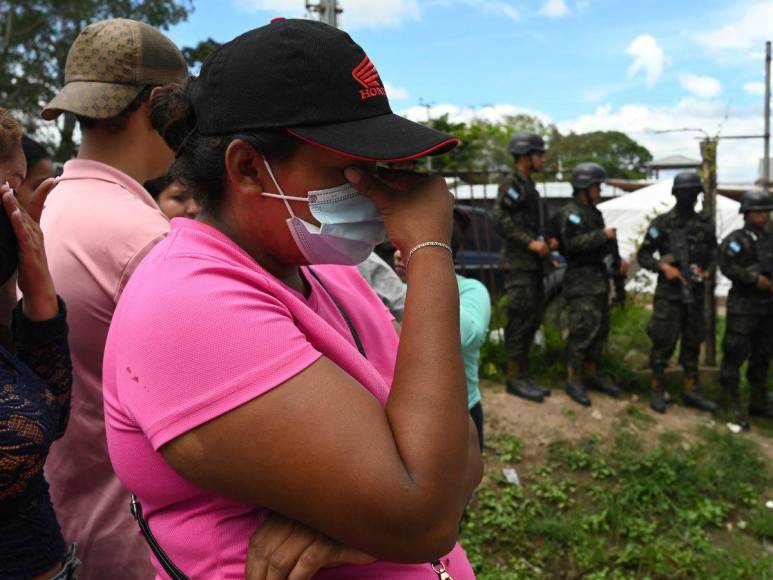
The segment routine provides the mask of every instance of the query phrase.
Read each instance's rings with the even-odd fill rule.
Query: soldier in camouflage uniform
[[[505,286],[508,299],[505,340],[508,362],[506,389],[508,393],[533,401],[542,402],[544,397],[550,394],[550,389],[536,383],[529,373],[529,354],[535,334],[543,319],[545,307],[543,283],[543,264],[550,251],[549,241],[545,241],[541,217],[544,213],[542,202],[530,175],[543,169],[545,148],[543,139],[535,133],[524,131],[514,134],[508,145],[508,150],[514,156],[515,169],[510,178],[501,184],[495,208],[495,226],[498,233],[503,239],[503,261],[508,268]]]
[[[740,405],[739,384],[740,367],[749,358],[747,377],[751,387],[749,414],[773,419],[773,406],[766,392],[767,374],[773,350],[773,291],[771,280],[773,273],[773,233],[769,225],[769,212],[773,210],[773,200],[763,192],[748,192],[743,196],[740,210],[745,216],[745,227],[729,234],[722,243],[720,250],[720,269],[733,283],[727,302],[726,330],[723,342],[723,359],[720,371],[720,382],[723,388],[724,402],[735,422],[745,429],[749,428],[748,417]]]
[[[665,370],[681,336],[679,361],[684,370],[682,398],[685,405],[708,411],[715,411],[716,405],[702,396],[699,385],[698,362],[700,346],[706,337],[704,313],[704,283],[716,266],[717,244],[713,219],[705,214],[695,212],[695,205],[703,187],[700,176],[693,172],[681,172],[674,178],[672,193],[676,199],[675,208],[657,216],[649,226],[637,255],[638,264],[659,275],[654,297],[653,312],[646,331],[652,343],[650,363],[653,374],[650,407],[660,413],[666,413],[666,396],[664,386]],[[685,264],[680,263],[680,259],[687,260]]]
[[[556,222],[560,228],[560,247],[568,262],[563,282],[563,291],[569,310],[569,334],[566,346],[566,358],[567,370],[566,391],[572,399],[584,406],[592,404],[586,389],[593,389],[614,396],[620,393],[619,388],[598,374],[598,366],[609,329],[609,276],[604,258],[610,253],[610,241],[616,239],[616,229],[606,228],[602,214],[595,206],[601,199],[601,185],[606,179],[606,172],[600,165],[593,163],[583,163],[576,166],[572,173],[573,200],[560,210]]]

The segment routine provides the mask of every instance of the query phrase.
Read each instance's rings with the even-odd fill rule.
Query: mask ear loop
[[[263,196],[271,197],[275,198],[282,199],[285,204],[288,211],[292,218],[296,217],[290,205],[288,200],[297,201],[308,202],[307,198],[286,195],[278,183],[268,162],[265,156],[261,155],[262,158],[267,171],[279,193],[280,194],[275,194],[268,192],[262,192]]]

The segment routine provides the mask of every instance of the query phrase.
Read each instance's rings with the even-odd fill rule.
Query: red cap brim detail
[[[461,142],[458,138],[419,124],[394,114],[389,114],[349,122],[318,126],[288,128],[288,133],[303,141],[319,147],[354,159],[371,162],[396,162],[410,160],[430,155],[437,155],[449,152]]]
[[[292,130],[288,129],[287,132],[300,140],[316,146],[322,149],[336,153],[362,161],[388,163],[406,161],[436,154],[443,154],[452,149],[462,141],[457,138],[451,138],[426,150],[415,153],[408,156],[386,159],[382,158],[367,157],[354,154],[319,143],[309,138],[303,136]]]

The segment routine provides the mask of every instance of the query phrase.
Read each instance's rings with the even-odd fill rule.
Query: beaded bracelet
[[[419,250],[423,248],[430,247],[440,247],[445,249],[453,255],[453,251],[451,247],[447,244],[442,242],[432,241],[428,241],[426,242],[420,243],[411,249],[408,255],[406,263],[406,272],[408,268],[411,260],[411,259],[415,253]]]

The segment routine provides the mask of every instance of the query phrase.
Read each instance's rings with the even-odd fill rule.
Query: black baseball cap
[[[395,115],[390,107],[386,90],[375,67],[361,47],[344,32],[321,22],[297,19],[275,19],[270,24],[247,32],[220,47],[207,58],[197,79],[188,84],[188,95],[195,111],[199,134],[215,136],[248,130],[284,129],[299,139],[354,158],[370,161],[398,161],[448,152],[460,142],[457,138]]]

